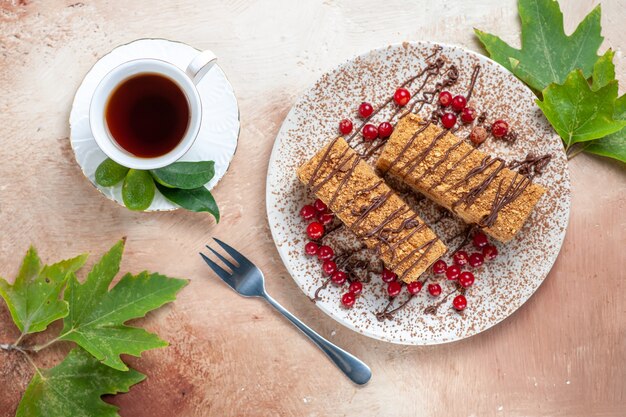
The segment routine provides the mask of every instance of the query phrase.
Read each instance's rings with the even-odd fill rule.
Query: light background
[[[471,28],[482,28],[518,45],[519,24],[514,0],[414,1],[121,1],[1,0],[0,13],[0,275],[12,278],[29,243],[35,244],[45,260],[55,260],[91,250],[92,261],[122,236],[129,236],[122,271],[152,270],[193,280],[175,304],[150,315],[145,325],[170,341],[171,346],[130,361],[150,378],[114,400],[124,416],[446,416],[626,416],[626,308],[624,302],[626,179],[624,167],[604,159],[582,155],[571,161],[572,214],[562,253],[547,280],[526,305],[499,326],[466,341],[428,348],[401,347],[371,340],[341,327],[307,300],[287,274],[272,243],[265,215],[265,178],[271,146],[282,120],[298,95],[323,72],[351,57],[375,47],[407,40],[435,40],[480,50]],[[242,126],[239,148],[229,172],[214,191],[224,217],[218,226],[207,215],[184,212],[150,214],[132,213],[103,198],[82,175],[70,152],[68,120],[73,93],[94,61],[114,47],[140,37],[163,37],[214,50],[233,85],[240,102]],[[355,388],[294,328],[262,302],[237,297],[210,275],[195,253],[213,235],[225,237],[264,269],[272,295],[326,337],[370,363],[375,376],[366,388]],[[0,417],[12,416],[32,371],[20,355],[0,353]],[[603,1],[603,48],[616,48],[617,74],[625,88],[626,61],[622,49],[626,43],[626,0]],[[561,1],[568,33],[598,1]],[[17,336],[4,305],[0,309],[0,342],[9,342]],[[43,366],[52,366],[68,347],[62,345],[35,358]]]

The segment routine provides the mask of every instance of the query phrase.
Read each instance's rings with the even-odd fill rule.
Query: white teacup
[[[215,63],[218,58],[209,50],[202,52],[192,60],[185,71],[168,62],[156,59],[139,59],[126,62],[111,70],[100,82],[95,90],[90,104],[89,115],[89,121],[92,134],[98,146],[109,158],[126,167],[143,170],[160,168],[168,165],[180,159],[192,146],[198,134],[202,118],[202,105],[196,85]],[[173,149],[165,154],[155,157],[145,158],[134,155],[120,146],[112,135],[107,125],[105,111],[110,97],[117,87],[130,78],[141,74],[157,74],[167,78],[176,84],[185,95],[189,108],[189,121],[183,137]]]

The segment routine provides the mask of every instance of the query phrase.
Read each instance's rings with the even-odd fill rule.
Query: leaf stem
[[[15,344],[0,344],[0,350],[4,350],[8,352],[13,351],[17,351],[21,353],[25,356],[27,360],[30,364],[35,370],[40,377],[44,378],[39,369],[30,356],[27,352],[28,349],[22,347],[17,345],[17,343]]]
[[[42,378],[44,378],[39,369],[30,356],[27,352],[20,347],[14,345],[14,349],[22,353],[30,364],[35,370],[38,375]]]
[[[14,341],[13,345],[18,346],[19,346],[19,344],[22,340],[24,338],[25,334],[26,333],[22,332],[15,342]]]
[[[65,335],[61,335],[47,342],[42,345],[38,345],[31,348],[32,351],[37,352],[38,352],[50,346],[60,340],[60,338],[64,336]]]
[[[566,148],[566,154],[568,161],[571,160],[580,153],[584,151],[587,148],[588,144],[583,144],[585,145],[573,146]]]

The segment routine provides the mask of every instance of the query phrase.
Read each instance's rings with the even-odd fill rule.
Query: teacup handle
[[[187,75],[193,80],[194,84],[198,84],[203,77],[204,77],[217,61],[217,57],[213,52],[209,50],[205,50],[200,53],[191,61],[186,70]]]

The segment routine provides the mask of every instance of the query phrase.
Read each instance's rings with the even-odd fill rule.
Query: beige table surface
[[[570,225],[560,257],[546,281],[526,305],[499,326],[467,340],[437,347],[403,347],[372,340],[342,327],[311,304],[288,275],[272,242],[265,213],[265,179],[269,154],[279,126],[297,96],[322,73],[346,59],[371,48],[407,40],[438,40],[480,50],[471,27],[487,29],[518,45],[519,26],[514,0],[446,1],[152,1],[1,0],[0,9],[0,276],[13,277],[30,242],[36,245],[44,259],[55,260],[89,250],[97,257],[122,236],[129,236],[123,271],[151,270],[192,279],[175,304],[150,315],[144,324],[171,341],[171,346],[130,361],[150,378],[114,400],[124,416],[575,416],[626,416],[625,198],[626,178],[624,167],[596,157],[580,156],[570,163],[573,190]],[[68,138],[68,118],[72,99],[81,79],[96,59],[117,45],[142,37],[164,37],[215,50],[238,95],[243,120],[239,148],[229,173],[214,191],[224,216],[218,226],[206,215],[182,211],[157,214],[132,213],[103,198],[83,176],[74,161]],[[262,302],[239,298],[210,275],[195,253],[212,235],[225,236],[263,268],[273,296],[328,338],[370,363],[374,376],[366,388],[355,388],[293,327]],[[12,416],[32,371],[21,355],[0,352],[0,417]],[[625,84],[626,0],[603,1],[603,48],[615,48],[618,77]],[[568,32],[598,1],[562,1]],[[0,309],[0,342],[12,342],[16,334],[4,305]],[[69,347],[61,345],[34,358],[42,367],[54,364]]]

